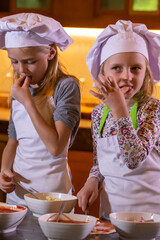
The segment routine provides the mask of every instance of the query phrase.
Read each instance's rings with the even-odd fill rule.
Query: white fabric
[[[21,31],[12,31],[10,32],[6,32],[5,39],[5,48],[20,48],[34,46],[46,46],[48,45],[52,43],[50,41],[41,39],[41,38],[34,33]]]
[[[148,61],[148,51],[146,43],[144,39],[136,33],[132,32],[127,32],[125,33],[119,33],[110,37],[106,43],[102,46],[101,52],[100,65],[107,59],[111,56],[118,53],[132,52],[136,52],[140,53],[145,56]]]
[[[64,51],[73,41],[73,40],[65,31],[61,24],[57,21],[52,18],[44,16],[39,14],[33,13],[21,13],[19,14],[11,15],[6,17],[0,18],[0,47],[1,49],[10,48],[15,48],[31,46],[37,46],[54,44],[59,47],[61,51]]]
[[[148,61],[156,84],[160,79],[160,35],[149,31],[145,25],[144,24],[132,23],[131,21],[119,20],[114,25],[110,25],[104,29],[105,30],[98,36],[91,49],[87,56],[87,65],[90,71],[92,78],[93,79],[98,77],[99,71],[100,70],[101,52],[102,48],[109,39],[112,36],[120,33],[133,32],[137,33],[138,35],[143,37],[143,38],[147,44],[148,54]],[[113,50],[114,45],[111,49]],[[123,51],[124,53],[124,48]]]
[[[12,115],[15,125],[16,131],[19,144],[17,148],[16,155],[13,167],[15,174],[15,181],[21,181],[22,185],[28,189],[30,187],[40,192],[54,192],[71,193],[72,187],[70,176],[68,168],[67,157],[68,145],[64,150],[58,157],[54,157],[49,153],[44,144],[41,140],[33,125],[31,120],[23,105],[18,102],[19,101],[13,100],[13,107]],[[53,114],[54,108],[52,96],[50,99],[41,97],[36,99],[36,105],[41,114],[47,123],[51,125],[53,124]],[[22,205],[26,205],[23,197],[26,192],[19,186],[17,184],[15,191],[7,195],[7,202],[10,203],[17,202],[15,203]]]
[[[159,156],[154,149],[144,162],[137,168],[133,170],[127,168],[121,156],[119,145],[117,139],[117,135],[104,138],[97,138],[97,154],[100,171],[105,178],[103,184],[104,190],[101,195],[100,213],[100,217],[108,216],[110,212],[129,211],[144,211],[151,212],[160,213],[160,171]]]

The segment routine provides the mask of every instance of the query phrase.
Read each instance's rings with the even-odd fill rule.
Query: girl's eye
[[[11,64],[17,64],[17,61],[11,60]]]
[[[135,66],[131,68],[131,70],[136,71],[140,70],[141,68],[139,66]]]
[[[24,62],[24,64],[35,64],[37,62],[35,61],[28,61]],[[11,64],[18,64],[18,61],[12,60],[11,59]]]
[[[120,69],[120,66],[114,66],[112,69],[116,71],[120,71],[121,67]]]
[[[27,61],[27,64],[35,64],[37,62],[35,61]]]

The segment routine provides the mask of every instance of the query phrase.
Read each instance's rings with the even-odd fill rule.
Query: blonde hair
[[[141,106],[142,105],[152,97],[154,88],[154,81],[153,76],[148,62],[146,59],[146,70],[144,79],[141,89],[134,95],[133,99],[138,102],[138,106]],[[103,62],[100,67],[100,73],[104,74],[104,62]]]
[[[153,76],[148,62],[146,59],[146,71],[143,83],[141,88],[134,96],[134,100],[137,101],[138,101],[138,105],[140,106],[144,104],[146,102],[152,97],[154,89],[154,81]]]
[[[63,78],[65,78],[71,76],[78,82],[78,80],[75,76],[69,75],[67,71],[63,65],[59,63],[58,58],[58,53],[57,48],[55,45],[49,46],[45,45],[47,46],[28,47],[26,47],[22,48],[22,51],[26,52],[29,48],[33,48],[37,50],[42,52],[47,53],[52,50],[50,49],[53,48],[54,48],[56,52],[54,58],[48,61],[48,66],[45,76],[41,85],[40,84],[39,93],[41,95],[53,95],[53,93],[59,80]],[[14,81],[20,77],[14,70],[13,73],[13,77]]]

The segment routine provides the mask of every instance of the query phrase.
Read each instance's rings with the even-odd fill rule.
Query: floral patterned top
[[[108,137],[112,135],[117,135],[117,138],[122,157],[126,164],[128,168],[133,169],[139,166],[140,163],[146,159],[147,155],[149,155],[154,148],[160,156],[160,100],[152,98],[137,110],[137,119],[138,127],[136,131],[133,127],[131,117],[127,117],[121,118],[115,121],[110,110],[102,130],[101,135],[102,138]],[[97,158],[97,140],[99,127],[105,104],[100,104],[93,109],[91,117],[92,121],[92,127],[93,149],[93,166],[90,172],[89,178],[94,176],[99,179],[99,183],[103,181],[103,177],[99,170]]]

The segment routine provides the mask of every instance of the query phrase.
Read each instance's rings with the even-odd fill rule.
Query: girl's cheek
[[[106,79],[109,75],[105,70],[104,75]]]
[[[14,71],[18,72],[17,69],[18,71],[17,67],[12,64],[12,68],[13,66]]]

